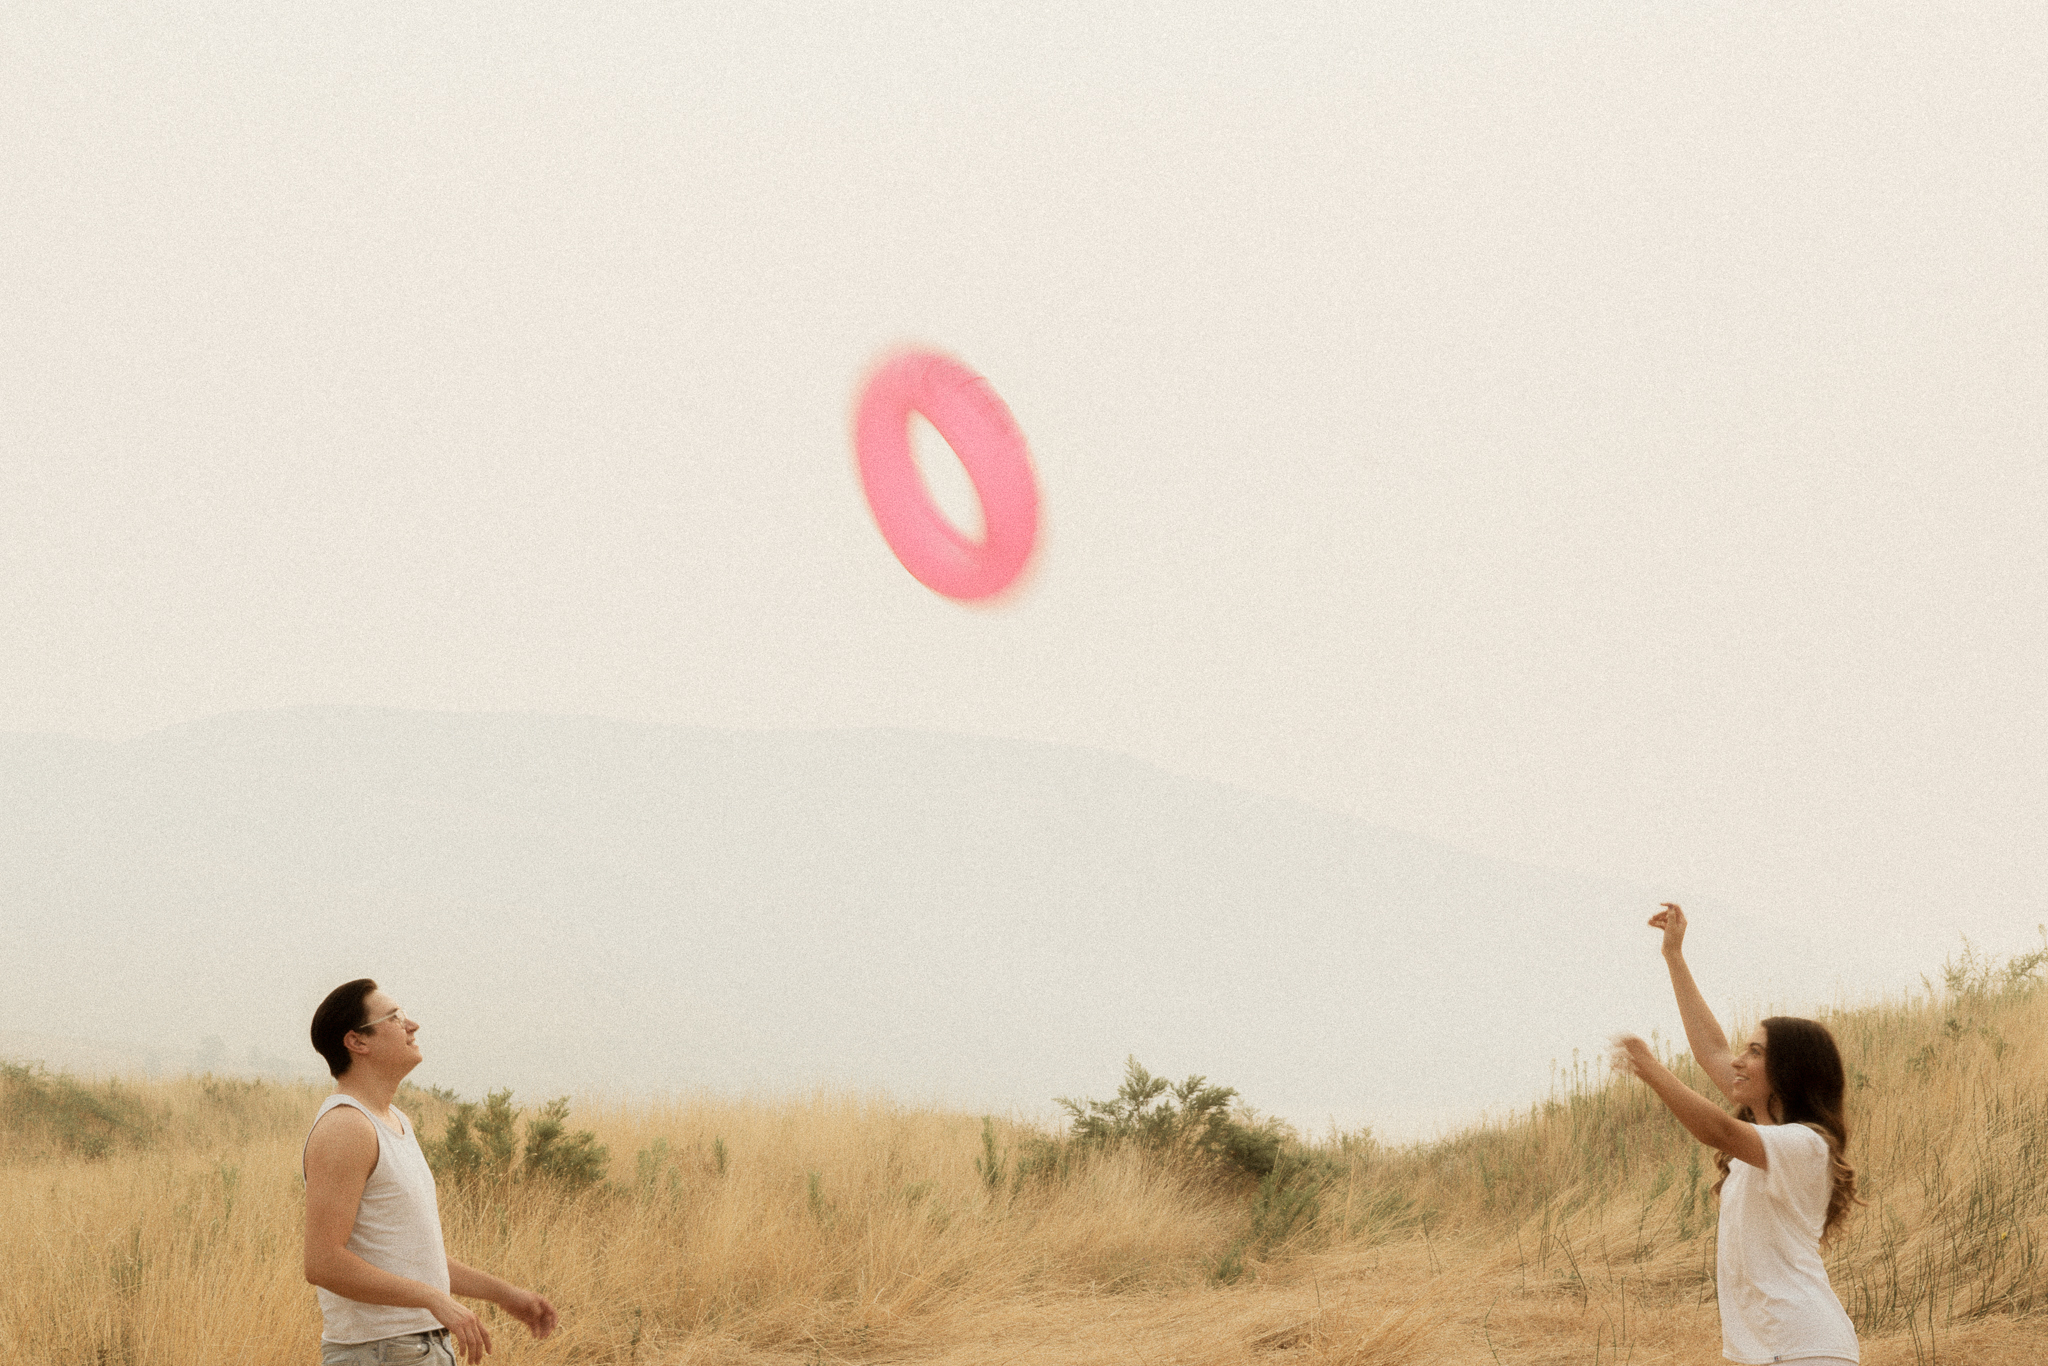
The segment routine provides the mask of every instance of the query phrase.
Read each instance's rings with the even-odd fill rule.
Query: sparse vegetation
[[[1242,1108],[1234,1092],[1197,1077],[1169,1085],[1133,1062],[1114,1100],[1071,1102],[1059,1128],[826,1095],[774,1103],[711,1099],[613,1106],[555,1101],[525,1116],[503,1091],[476,1102],[408,1088],[400,1100],[435,1143],[451,1250],[549,1294],[563,1312],[563,1332],[538,1345],[499,1317],[494,1362],[695,1363],[1179,1361],[1189,1363],[1545,1363],[1716,1359],[1711,1166],[1641,1086],[1572,1068],[1546,1101],[1426,1145],[1387,1146],[1362,1133],[1305,1139]],[[1,1360],[43,1364],[309,1361],[318,1315],[299,1270],[299,1143],[324,1088],[197,1078],[159,1084],[98,1083],[11,1065],[0,1073]],[[1968,948],[1912,999],[1831,1013],[1852,1070],[1852,1150],[1866,1200],[1827,1257],[1873,1366],[1954,1360],[2001,1366],[2039,1361],[2048,1323],[2048,953],[1991,962]],[[629,1170],[610,1178],[607,1152],[634,1153]]]
[[[1116,1096],[1108,1101],[1058,1099],[1071,1118],[1071,1137],[1076,1144],[1103,1150],[1130,1144],[1194,1172],[1235,1173],[1263,1179],[1273,1171],[1290,1134],[1286,1127],[1232,1103],[1239,1099],[1236,1089],[1209,1083],[1205,1076],[1190,1076],[1176,1084],[1150,1074],[1133,1056],[1127,1059],[1125,1079]]]
[[[439,1185],[463,1192],[487,1183],[502,1190],[516,1182],[538,1183],[559,1191],[576,1192],[604,1180],[610,1151],[597,1142],[594,1131],[567,1132],[570,1105],[567,1096],[550,1100],[525,1127],[524,1156],[520,1156],[516,1130],[521,1111],[512,1105],[512,1092],[507,1089],[489,1093],[482,1105],[460,1101],[450,1093],[433,1093],[445,1103],[452,1101],[441,1139],[426,1139],[421,1145]]]
[[[1252,1181],[1243,1229],[1214,1263],[1214,1279],[1228,1283],[1243,1276],[1247,1257],[1260,1258],[1318,1227],[1322,1191],[1346,1173],[1329,1151],[1303,1143],[1289,1127],[1237,1103],[1238,1092],[1195,1074],[1176,1084],[1155,1076],[1130,1056],[1123,1085],[1111,1101],[1059,1099],[1071,1121],[1068,1142],[1085,1153],[1104,1153],[1127,1147],[1142,1152],[1192,1181],[1222,1182],[1241,1192]],[[1029,1170],[1058,1177],[1071,1171],[1073,1154],[1041,1139],[1035,1159],[1026,1159]],[[1000,1180],[991,1126],[984,1122],[985,1179]],[[1348,1150],[1341,1137],[1336,1147]]]
[[[118,1081],[82,1082],[66,1075],[50,1073],[39,1066],[0,1063],[0,1135],[4,1135],[9,1156],[16,1159],[55,1152],[92,1160],[107,1158],[118,1149],[139,1149],[149,1143],[162,1122],[139,1090]]]

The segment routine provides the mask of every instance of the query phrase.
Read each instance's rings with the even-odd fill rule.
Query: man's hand
[[[477,1364],[491,1350],[492,1342],[488,1330],[478,1315],[450,1296],[443,1295],[428,1308],[442,1324],[449,1329],[457,1348],[457,1356],[464,1361]]]
[[[448,1262],[451,1293],[490,1301],[524,1324],[535,1339],[547,1338],[557,1325],[557,1312],[546,1298],[450,1258]],[[455,1331],[460,1332],[454,1320],[443,1316],[442,1321]],[[482,1335],[482,1351],[490,1349],[489,1334]]]
[[[1664,909],[1648,918],[1649,927],[1660,929],[1663,933],[1662,953],[1667,957],[1682,954],[1682,944],[1687,925],[1684,913],[1676,903],[1661,903]]]
[[[553,1332],[557,1322],[557,1312],[546,1298],[531,1291],[515,1290],[512,1294],[498,1301],[501,1308],[527,1326],[534,1339],[545,1339]]]

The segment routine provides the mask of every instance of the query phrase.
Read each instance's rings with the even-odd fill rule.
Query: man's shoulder
[[[380,1161],[380,1143],[370,1116],[350,1105],[335,1105],[317,1116],[304,1144],[302,1167],[310,1195],[316,1188],[324,1190],[339,1187],[361,1191]]]
[[[308,1133],[307,1148],[339,1145],[346,1148],[359,1147],[364,1139],[374,1148],[377,1140],[374,1123],[366,1112],[352,1104],[335,1104],[326,1108],[316,1116]]]

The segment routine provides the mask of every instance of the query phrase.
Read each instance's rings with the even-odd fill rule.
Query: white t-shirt
[[[1827,1140],[1816,1130],[1801,1124],[1758,1125],[1768,1164],[1762,1169],[1734,1158],[1722,1189],[1717,1252],[1718,1290],[1725,1358],[1739,1363],[1760,1364],[1816,1357],[1853,1362],[1860,1360],[1854,1327],[1829,1282],[1818,1248],[1833,1184]]]

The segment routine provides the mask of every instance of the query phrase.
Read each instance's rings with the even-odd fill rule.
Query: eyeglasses
[[[357,1027],[349,1032],[368,1033],[381,1024],[395,1020],[408,1025],[416,1023],[410,1019],[402,1008],[397,1008],[386,1015]]]

